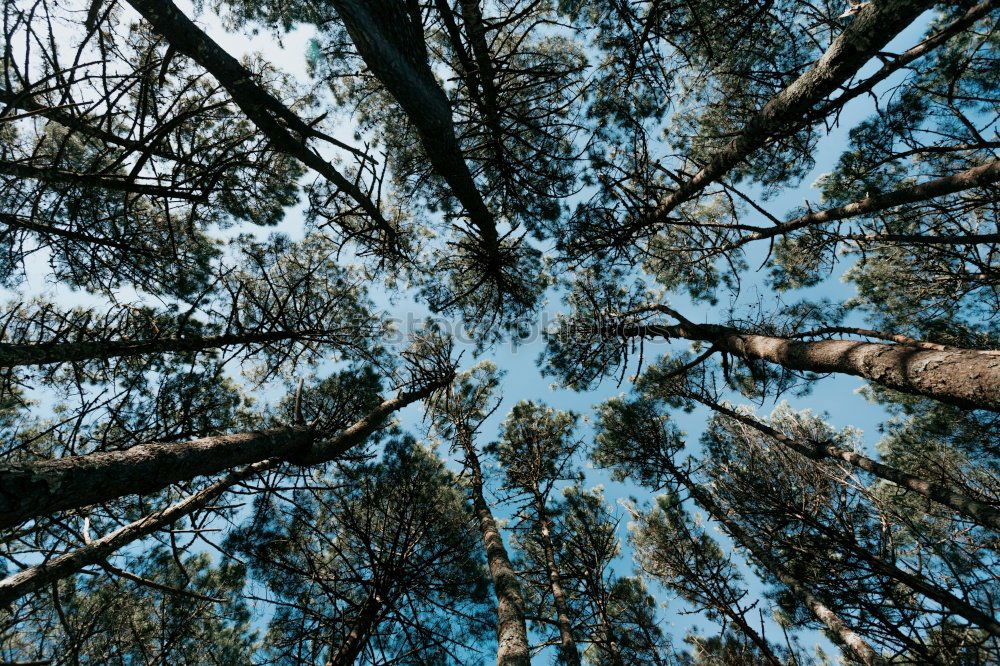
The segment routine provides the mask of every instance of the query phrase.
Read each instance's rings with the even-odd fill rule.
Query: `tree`
[[[313,663],[324,655],[328,664],[353,664],[363,657],[372,663],[400,661],[407,663],[465,663],[461,651],[475,648],[474,640],[488,630],[491,612],[483,563],[479,551],[466,548],[475,535],[474,518],[454,478],[435,455],[410,439],[388,442],[381,462],[346,467],[334,478],[316,480],[312,489],[300,489],[291,496],[263,495],[256,500],[253,516],[230,537],[230,546],[248,561],[249,568],[278,602],[278,611],[269,623],[269,653],[283,663]]]
[[[5,286],[17,284],[28,256],[47,249],[52,274],[63,283],[98,290],[133,284],[153,292],[187,296],[199,293],[219,251],[209,229],[243,220],[263,225],[275,224],[295,200],[300,166],[276,153],[220,96],[220,88],[164,49],[146,28],[123,23],[112,5],[104,6],[88,19],[89,30],[68,40],[52,28],[73,15],[67,9],[7,2],[5,38],[7,44],[35,44],[21,58],[11,55],[4,60],[5,81],[0,92],[5,118],[5,134],[0,162],[0,191],[4,206],[0,236]]]
[[[500,377],[495,366],[485,362],[458,376],[442,402],[435,406],[439,411],[434,427],[452,442],[452,449],[457,450],[470,477],[468,482],[483,544],[497,601],[497,666],[526,666],[531,662],[525,614],[525,602],[518,577],[512,565],[499,528],[485,496],[483,470],[475,439],[483,423],[500,405],[499,400],[490,405]]]
[[[85,535],[85,544],[77,550],[63,554],[41,564],[30,567],[0,581],[0,605],[5,605],[26,594],[58,581],[79,571],[85,566],[96,564],[108,567],[107,558],[124,547],[204,507],[242,480],[278,466],[279,460],[265,460],[233,472],[175,504],[141,518],[97,539]]]
[[[28,464],[6,464],[1,473],[5,489],[0,521],[9,526],[48,512],[70,509],[111,500],[134,493],[144,494],[159,490],[170,484],[273,458],[285,459],[299,465],[314,465],[340,458],[379,429],[396,410],[428,396],[449,383],[454,375],[447,352],[442,356],[439,350],[417,348],[412,367],[411,390],[401,391],[396,397],[372,403],[372,395],[350,393],[339,400],[347,400],[348,408],[335,404],[328,414],[321,408],[311,423],[296,417],[292,423],[255,432],[242,432],[201,438],[181,443],[146,443],[121,451],[96,453]],[[429,350],[431,357],[420,357]]]
[[[725,664],[729,665],[754,664],[762,663],[768,660],[767,653],[763,652],[754,643],[746,641],[741,635],[731,632],[727,632],[716,636],[705,637],[695,634],[691,634],[685,637],[685,642],[692,646],[692,651],[678,654],[678,663],[684,666],[692,666],[700,664]],[[796,657],[798,663],[809,663],[800,657]]]
[[[708,610],[710,619],[724,618],[723,624],[731,622],[746,639],[754,645],[762,661],[776,665],[784,663],[775,649],[751,624],[748,616],[755,603],[742,603],[748,594],[742,576],[730,557],[726,555],[707,532],[687,515],[678,497],[666,495],[658,497],[656,507],[649,513],[638,515],[638,526],[632,536],[636,546],[637,557],[644,572],[676,591],[697,608]]]
[[[947,336],[946,330],[965,318],[961,311],[988,313],[994,301],[989,256],[996,241],[990,213],[995,201],[995,186],[983,181],[977,188],[961,190],[956,195],[881,211],[869,211],[849,229],[827,224],[784,238],[776,249],[775,283],[782,288],[816,279],[817,271],[830,268],[838,255],[860,257],[848,274],[859,287],[859,302],[882,327],[920,335],[932,330],[939,336]],[[839,206],[872,192],[913,191],[963,175],[988,172],[994,166],[996,146],[979,132],[978,101],[995,95],[989,63],[995,56],[995,38],[988,29],[990,4],[980,2],[950,24],[940,19],[933,24],[937,34],[947,39],[926,39],[919,66],[907,71],[907,89],[884,110],[852,129],[849,148],[841,157],[835,170],[820,181],[823,200]]]
[[[695,162],[703,165],[691,177],[680,177],[672,191],[653,202],[643,201],[641,206],[648,211],[617,225],[611,235],[611,246],[626,247],[630,241],[649,235],[649,228],[662,223],[676,208],[728,174],[768,142],[787,138],[801,129],[803,117],[807,119],[812,109],[851,78],[877,51],[928,7],[928,2],[882,2],[866,6],[835,39],[816,62],[759,108],[742,109],[724,123],[735,126],[735,138],[719,146],[698,146],[694,153]],[[584,227],[579,235],[586,240],[593,238],[598,248],[610,245]],[[659,9],[649,15],[649,20],[656,20],[661,15]],[[713,116],[713,120],[722,121],[721,117]],[[805,54],[794,54],[800,59]]]
[[[384,217],[377,203],[360,187],[338,171],[333,164],[308,148],[306,139],[317,138],[339,147],[350,148],[337,140],[315,129],[254,80],[253,74],[226,52],[171,3],[166,5],[138,0],[131,4],[175,50],[187,56],[210,72],[226,90],[232,100],[255,126],[280,151],[321,175],[353,201],[368,218],[359,229],[349,226],[354,215],[345,216],[344,232],[348,237],[361,239],[390,257],[399,253],[399,234],[392,222]]]
[[[621,543],[618,533],[621,520],[608,507],[602,488],[584,490],[578,484],[566,488],[555,512],[555,531],[560,548],[560,561],[580,624],[584,625],[589,646],[584,655],[588,663],[613,666],[627,664],[663,664],[669,657],[671,646],[660,627],[655,605],[641,578],[621,576],[615,572],[617,561],[621,556]]]
[[[336,264],[336,250],[325,238],[313,236],[293,245],[278,236],[265,243],[243,242],[239,248],[240,262],[235,266],[222,266],[209,287],[181,313],[176,306],[165,313],[124,303],[103,312],[83,309],[62,312],[49,302],[12,307],[3,317],[4,342],[0,344],[0,368],[90,362],[102,365],[121,357],[150,357],[165,353],[186,353],[220,349],[240,351],[272,372],[320,355],[319,345],[330,345],[346,357],[372,358],[381,329],[376,315],[371,312],[360,276]]]
[[[557,482],[578,478],[571,459],[581,443],[573,437],[577,416],[573,413],[557,411],[531,402],[518,402],[504,421],[500,438],[493,448],[504,473],[503,488],[524,505],[518,514],[524,534],[517,542],[526,555],[527,564],[538,566],[538,575],[529,583],[541,590],[539,597],[544,599],[550,595],[559,636],[559,657],[563,663],[580,666],[580,655],[570,610],[570,600],[564,585],[565,572],[561,569],[558,561],[550,503]]]
[[[805,606],[839,643],[847,647],[866,664],[880,663],[881,658],[869,644],[833,610],[810,589],[810,582],[785,565],[782,559],[773,555],[718,502],[713,493],[700,485],[674,461],[675,454],[682,446],[679,432],[664,416],[654,403],[642,400],[632,401],[614,400],[602,405],[600,429],[594,454],[595,462],[613,468],[621,478],[631,476],[643,483],[663,488],[673,482],[682,488],[719,523],[724,526],[734,542],[747,549],[762,569],[788,589],[799,603]]]
[[[491,663],[521,665],[550,655],[567,664],[828,663],[801,650],[802,630],[822,630],[849,663],[991,663],[998,659],[997,591],[1000,461],[995,443],[1000,397],[999,199],[1000,5],[996,0],[768,0],[368,0],[212,0],[3,0],[0,82],[0,659],[18,663]],[[433,434],[449,446],[441,459],[406,432]],[[451,340],[470,342],[478,365],[466,364]],[[627,540],[612,499],[632,511]],[[545,403],[543,376],[556,378],[551,405]],[[543,343],[535,374],[522,361]],[[441,318],[414,327],[416,312]]]
[[[981,525],[996,528],[1000,523],[996,493],[988,476],[979,475],[974,466],[967,466],[964,473],[952,473],[930,478],[921,478],[904,470],[878,461],[859,452],[860,447],[848,433],[838,433],[811,422],[807,428],[800,422],[788,422],[794,429],[784,433],[751,414],[723,404],[712,388],[714,378],[705,363],[691,376],[684,376],[685,366],[675,362],[651,367],[638,383],[650,395],[704,405],[715,413],[736,421],[775,442],[811,460],[837,460],[846,462],[857,469],[898,487],[904,493],[914,493],[930,499]],[[942,466],[944,456],[935,456],[938,468]],[[963,465],[957,459],[954,464]]]
[[[672,646],[669,635],[664,632],[661,621],[656,612],[657,605],[640,578],[622,576],[615,580],[610,592],[609,616],[615,628],[619,652],[624,663],[658,666],[664,666],[669,663],[669,656]]]
[[[618,522],[608,509],[600,489],[589,491],[570,485],[564,492],[554,529],[560,543],[560,568],[564,573],[576,602],[585,616],[591,646],[586,653],[588,662],[621,666],[624,664],[617,623],[612,608],[615,601],[613,594],[615,582],[611,569],[614,561],[621,551],[617,534]]]
[[[903,617],[882,620],[887,625],[903,626],[912,621],[915,631],[928,630],[921,626],[940,614],[940,622],[967,622],[984,632],[978,639],[994,643],[997,629],[990,605],[995,578],[989,571],[990,552],[971,534],[966,541],[953,534],[949,537],[950,549],[925,551],[921,543],[930,533],[906,530],[904,521],[890,520],[897,528],[884,530],[881,503],[872,501],[863,484],[836,479],[847,473],[832,463],[824,464],[791,457],[779,450],[774,450],[731,420],[715,419],[703,442],[712,453],[712,463],[705,473],[710,479],[722,474],[741,481],[718,484],[720,500],[736,510],[746,529],[768,536],[770,547],[788,559],[791,566],[815,573],[817,580],[841,579],[837,584],[844,592],[838,604],[866,604],[866,595],[895,597],[902,594],[909,599],[880,603]],[[750,501],[743,493],[751,475],[759,473],[758,463],[768,467],[768,479],[751,482],[770,490],[752,501],[756,507],[732,505],[730,501]],[[772,418],[776,421],[802,421],[804,427],[821,427],[811,415],[778,411]],[[845,571],[866,572],[869,577],[856,587],[845,585],[840,577]],[[793,553],[800,548],[809,552],[808,561],[798,561]],[[784,508],[786,503],[808,498],[793,511]],[[905,619],[913,607],[920,609],[911,620]],[[921,638],[908,638],[919,645]]]
[[[1000,384],[996,354],[991,350],[961,349],[915,340],[904,335],[846,327],[823,327],[810,330],[771,321],[752,326],[725,324],[696,324],[666,304],[642,303],[623,309],[616,307],[636,299],[615,284],[596,280],[577,284],[577,290],[569,299],[582,307],[569,316],[563,315],[556,328],[548,333],[546,353],[551,370],[571,386],[584,387],[627,361],[629,340],[650,338],[683,339],[705,344],[708,348],[691,363],[698,364],[714,354],[728,355],[745,361],[754,375],[761,375],[754,366],[757,360],[780,367],[782,371],[807,373],[807,377],[831,372],[861,377],[895,391],[930,397],[968,409],[1000,410],[996,389]],[[893,344],[833,339],[834,335],[846,334],[888,340]],[[657,317],[662,314],[679,323],[667,324]],[[809,336],[822,339],[807,342]]]
[[[108,566],[104,572],[52,584],[44,591],[4,613],[5,623],[15,620],[18,633],[6,633],[0,647],[0,655],[10,663],[130,663],[138,660],[177,663],[213,663],[234,665],[247,662],[255,648],[256,636],[249,625],[250,612],[244,602],[232,598],[243,586],[243,569],[233,561],[214,567],[206,554],[188,556],[182,563],[175,560],[167,549],[161,547],[147,551],[132,573]]]

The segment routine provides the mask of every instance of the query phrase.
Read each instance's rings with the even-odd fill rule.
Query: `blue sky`
[[[486,358],[507,372],[502,386],[503,405],[483,427],[481,446],[495,437],[500,422],[518,400],[535,400],[559,409],[575,411],[584,417],[579,434],[589,440],[592,427],[588,419],[595,405],[630,389],[627,379],[621,386],[608,379],[591,391],[582,394],[553,386],[553,378],[543,377],[537,363],[543,344],[541,336],[536,334],[517,346],[505,342],[476,358],[472,344],[465,345],[464,367]],[[878,425],[886,418],[882,409],[866,401],[857,391],[865,383],[853,377],[836,376],[817,381],[810,395],[803,398],[786,397],[794,408],[825,412],[836,427],[855,426],[863,431],[866,445],[872,448],[878,438]],[[244,36],[229,34],[205,13],[199,20],[222,45],[233,53],[256,52],[281,69],[306,82],[305,51],[311,31],[302,27],[277,41],[263,32],[248,40]],[[815,204],[820,194],[809,186],[823,173],[830,170],[847,143],[847,132],[872,110],[869,100],[861,97],[848,105],[837,128],[819,144],[815,167],[798,188],[788,189],[765,205],[779,217],[808,199]],[[748,259],[751,270],[742,276],[742,290],[736,306],[745,306],[760,299],[766,308],[776,305],[774,293],[766,286],[763,274],[755,271],[767,247],[751,247]],[[91,301],[99,305],[99,299],[86,298],[44,282],[44,257],[35,257],[26,288],[6,295],[14,299],[47,292],[69,306]],[[706,632],[718,631],[699,618],[678,612],[683,608],[655,584],[649,585],[665,607],[661,613],[677,645],[691,626],[700,626]],[[611,482],[606,472],[591,468],[582,460],[587,486],[603,485],[610,503],[634,495],[644,502],[652,499],[650,492],[632,485]],[[840,271],[815,288],[783,295],[784,301],[827,298],[839,303],[853,295],[853,289],[840,281]],[[717,321],[725,316],[723,308],[731,303],[727,295],[720,294],[720,307],[693,304],[682,295],[668,295],[669,302],[695,321]],[[375,286],[372,294],[376,302],[404,322],[422,320],[428,309],[410,298],[395,299],[394,303]],[[707,418],[707,410],[702,407],[690,413],[675,413],[675,420],[688,436],[689,448],[694,451]],[[425,431],[422,408],[413,405],[399,416],[403,426],[418,435]],[[927,23],[919,21],[889,45],[889,50],[903,49],[919,40]],[[298,239],[304,226],[300,208],[291,212],[277,230]],[[632,575],[631,553],[625,541],[627,520],[621,522],[623,554],[618,567],[619,574]],[[540,321],[562,309],[559,293],[551,292]],[[802,636],[804,646],[820,641],[828,652],[836,651],[815,632]],[[653,342],[646,345],[646,360],[650,363],[665,345]],[[508,507],[499,504],[494,510],[500,518],[508,516]],[[770,402],[757,406],[762,413],[769,413],[775,404]],[[239,232],[253,231],[265,235],[276,230],[239,228]],[[770,626],[769,637],[780,641],[780,633]],[[346,126],[341,138],[350,139],[351,132]],[[274,387],[264,394],[272,396],[282,389]],[[683,343],[674,343],[672,349],[682,349]],[[441,455],[447,455],[447,447],[440,447]],[[892,80],[883,83],[883,89],[893,84]]]
[[[482,428],[482,445],[496,437],[500,423],[518,400],[543,402],[558,409],[574,411],[584,416],[579,434],[590,441],[592,427],[588,418],[595,405],[630,390],[628,378],[619,386],[614,378],[608,379],[592,390],[582,393],[555,387],[552,377],[543,377],[537,362],[544,345],[539,335],[521,345],[501,344],[482,357],[493,361],[507,372],[502,388],[503,405]],[[827,414],[829,421],[837,428],[852,426],[863,431],[865,444],[872,452],[879,437],[878,426],[887,416],[882,408],[867,401],[859,392],[866,382],[849,376],[830,376],[816,382],[806,397],[782,396],[792,407]],[[831,171],[847,143],[849,130],[871,113],[872,105],[866,98],[858,98],[846,106],[838,126],[820,142],[815,154],[816,166],[797,187],[785,189],[781,194],[765,204],[768,210],[779,217],[808,200],[818,208],[819,192],[811,186],[821,174]],[[760,301],[765,309],[774,309],[778,304],[776,294],[766,286],[764,272],[757,272],[767,250],[765,243],[750,246],[747,258],[751,269],[741,276],[741,292],[735,304],[737,309]],[[682,613],[683,605],[654,583],[649,586],[663,606],[661,614],[678,647],[689,628],[697,627],[706,633],[718,632],[718,628],[700,617]],[[854,288],[840,279],[849,264],[845,264],[818,286],[780,295],[785,303],[806,299],[842,302],[854,295]],[[612,505],[633,495],[643,502],[653,499],[650,492],[633,484],[612,482],[607,472],[594,468],[581,459],[588,487],[603,485],[607,499]],[[670,304],[694,321],[720,321],[731,302],[728,294],[720,294],[719,307],[692,303],[684,294],[670,294],[667,298]],[[687,435],[688,449],[694,454],[710,413],[704,406],[689,413],[677,412],[671,416]],[[917,22],[890,44],[887,51],[903,50],[920,40],[927,26],[926,19]],[[616,572],[625,575],[633,574],[632,554],[627,542],[627,519],[620,524],[623,550]],[[799,636],[807,650],[817,643],[831,656],[838,650],[817,632],[805,632]],[[422,411],[411,406],[401,418],[403,425],[420,433]],[[669,347],[662,342],[646,341],[646,363],[652,362]],[[559,294],[550,293],[542,318],[549,317],[562,310]],[[768,637],[781,643],[782,636],[776,625],[769,623]],[[769,414],[777,403],[768,401],[756,407],[760,413]],[[751,592],[759,594],[762,586],[744,569],[751,581]],[[508,514],[509,507],[499,504],[494,509],[499,518]],[[688,343],[682,341],[669,344],[676,351],[682,351]],[[898,79],[890,79],[882,84],[882,90],[891,87]],[[733,395],[733,401],[746,405],[746,400]],[[715,536],[728,545],[728,540],[716,531]],[[855,315],[852,322],[859,324],[863,321]]]

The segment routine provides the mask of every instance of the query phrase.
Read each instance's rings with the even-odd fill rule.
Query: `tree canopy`
[[[3,0],[0,125],[0,664],[606,665],[1000,664],[1000,3],[995,0],[330,0]]]

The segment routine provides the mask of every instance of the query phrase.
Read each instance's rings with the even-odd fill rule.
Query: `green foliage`
[[[504,486],[513,492],[546,498],[558,481],[577,478],[577,473],[573,467],[573,455],[580,443],[575,434],[578,416],[571,412],[559,411],[547,406],[527,401],[521,401],[514,406],[501,428],[501,438],[489,447],[488,451],[496,456],[504,472]]]
[[[279,604],[269,624],[267,653],[279,663],[296,663],[302,654],[331,659],[356,629],[364,638],[357,652],[375,660],[401,658],[407,663],[456,663],[454,655],[490,632],[489,617],[492,612],[482,556],[467,546],[477,540],[470,513],[455,480],[433,452],[406,438],[388,442],[382,461],[343,468],[336,476],[317,480],[314,488],[298,490],[290,497],[263,495],[255,501],[254,516],[229,538],[229,546],[245,558],[252,574]]]
[[[111,571],[68,579],[4,612],[7,620],[23,620],[16,634],[6,634],[0,646],[0,655],[9,660],[49,659],[73,663],[134,664],[156,660],[173,664],[216,664],[232,666],[249,662],[256,647],[257,637],[250,625],[250,610],[240,597],[244,581],[244,569],[233,561],[215,565],[206,553],[175,559],[169,548],[157,547],[146,551],[129,570],[133,576],[138,576],[142,583]]]
[[[534,659],[605,666],[828,663],[801,650],[802,631],[823,630],[853,664],[848,630],[893,664],[987,664],[1000,659],[996,627],[1000,545],[981,517],[1000,508],[996,414],[950,406],[959,387],[989,376],[999,339],[997,128],[1000,82],[996,3],[820,0],[502,0],[214,0],[180,8],[164,0],[59,3],[5,0],[0,92],[0,287],[6,290],[0,324],[0,514],[24,498],[3,488],[18,473],[68,508],[12,526],[0,538],[0,595],[24,573],[43,572],[43,583],[1,612],[0,661],[121,664],[437,664],[491,662],[496,614],[527,615]],[[600,400],[594,419],[532,400],[533,380],[500,364],[499,344],[525,344],[551,311],[539,372],[582,394],[613,378],[630,393]],[[129,480],[118,498],[83,507],[51,479],[94,479],[118,460],[141,462],[162,454],[178,468],[215,471],[143,494],[145,479]],[[878,442],[841,423],[851,406],[838,406],[834,418],[782,404],[765,419],[744,404],[812,396],[822,370],[834,375],[815,396],[839,396],[849,374],[871,381],[860,392],[883,412]],[[445,324],[429,324],[403,352],[387,340],[397,322],[429,309],[472,336],[476,364],[459,372]],[[492,596],[483,543],[495,554],[511,543],[517,577]],[[425,430],[450,444],[446,460],[405,433],[418,397],[427,404]],[[305,63],[303,77],[269,62],[278,46]],[[332,461],[306,466],[312,445],[340,452]],[[630,540],[625,537],[613,499],[631,511]],[[888,390],[930,376],[914,397]],[[664,590],[676,597],[666,622],[659,611]],[[495,432],[496,411],[507,398],[514,406]],[[702,440],[687,446],[682,425]]]
[[[988,572],[995,555],[983,548],[989,543],[948,520],[933,527],[912,528],[913,517],[896,514],[891,505],[884,504],[878,489],[870,487],[836,462],[814,462],[781,449],[734,420],[714,418],[702,440],[708,463],[703,471],[723,505],[750,533],[767,540],[761,544],[821,593],[839,612],[870,624],[868,635],[903,649],[922,650],[937,626],[956,621],[955,606],[945,606],[937,620],[927,614],[927,607],[936,605],[897,573],[913,571],[929,584],[944,590],[961,590],[958,597],[977,605],[985,603],[980,595],[992,596],[996,582]],[[858,434],[849,429],[837,433],[818,416],[785,408],[773,413],[769,422],[778,429],[814,441],[835,440],[845,449]],[[955,636],[954,650],[981,645],[984,637],[976,635],[974,623],[967,634]],[[782,605],[789,600],[778,595]]]
[[[615,478],[619,480],[631,479],[645,487],[662,488],[669,472],[663,465],[663,460],[670,461],[684,446],[681,434],[653,401],[613,399],[599,406],[598,413],[597,433],[592,457],[599,466],[611,469]]]

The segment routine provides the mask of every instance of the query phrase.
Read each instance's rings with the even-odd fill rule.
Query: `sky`
[[[497,436],[499,424],[518,400],[531,400],[582,415],[579,435],[589,442],[592,437],[591,415],[595,405],[630,390],[628,378],[620,385],[611,378],[585,394],[555,387],[553,378],[542,376],[537,360],[544,345],[539,329],[562,309],[559,294],[551,291],[532,335],[517,345],[505,342],[477,356],[471,342],[459,340],[458,349],[463,352],[463,369],[480,360],[490,360],[506,371],[502,387],[503,406],[484,424],[479,445],[485,445]],[[865,445],[872,449],[879,437],[878,426],[886,417],[883,409],[866,401],[857,391],[866,383],[857,378],[835,375],[817,381],[808,397],[782,396],[795,408],[825,413],[835,427],[853,426],[863,431]],[[303,26],[277,40],[264,30],[251,37],[226,32],[215,18],[204,12],[197,16],[200,24],[232,55],[254,52],[303,83],[309,83],[305,55],[311,29]],[[779,217],[807,200],[817,204],[820,194],[811,186],[821,174],[830,171],[847,142],[847,132],[871,111],[870,101],[860,97],[846,106],[840,125],[818,144],[815,167],[797,188],[788,188],[765,205]],[[736,309],[760,301],[766,310],[776,307],[774,292],[766,286],[764,275],[757,270],[767,246],[751,247],[748,259],[750,270],[744,275]],[[664,606],[660,614],[678,647],[685,633],[694,625],[711,634],[719,629],[702,619],[679,612],[684,608],[654,583],[649,588]],[[579,465],[586,470],[585,487],[604,486],[607,501],[614,504],[631,496],[650,502],[653,494],[632,484],[612,482],[606,471],[593,468],[582,458]],[[59,302],[80,305],[81,295],[44,282],[44,257],[35,257],[26,287],[6,296],[15,298],[47,292]],[[839,303],[853,295],[853,289],[841,281],[840,275],[847,266],[840,266],[838,271],[816,287],[782,295],[784,301],[827,298]],[[412,323],[422,321],[428,312],[425,306],[405,297],[390,304],[389,295],[373,285],[372,299],[399,319],[404,330]],[[668,302],[697,323],[722,320],[731,301],[723,294],[717,307],[691,303],[684,295],[668,295]],[[694,453],[707,419],[707,408],[700,407],[689,413],[674,413],[674,420],[687,435],[688,447]],[[277,230],[299,239],[305,226],[300,208],[292,210],[278,227],[254,230],[244,226],[233,231],[266,235]],[[413,405],[400,414],[401,426],[419,436],[427,430],[421,406]],[[927,21],[918,21],[889,45],[888,50],[904,49],[919,40]],[[633,566],[627,540],[627,519],[620,523],[623,550],[615,571],[621,575],[632,575]],[[647,341],[645,352],[647,364],[666,349],[681,351],[686,343],[662,343]],[[801,635],[803,646],[819,643],[829,654],[837,651],[815,631]],[[499,518],[510,517],[510,508],[498,503],[493,509]],[[767,633],[772,640],[781,642],[780,633],[772,622]],[[757,406],[759,413],[768,414],[775,405],[772,401]],[[346,123],[338,138],[352,141],[350,127]],[[761,589],[758,582],[750,588],[757,594]],[[191,5],[178,4],[192,15]],[[454,324],[447,322],[449,330],[458,330]],[[447,457],[446,445],[438,451]],[[729,542],[716,532],[721,543]],[[733,395],[734,402],[747,403]],[[892,86],[892,78],[881,86]]]

